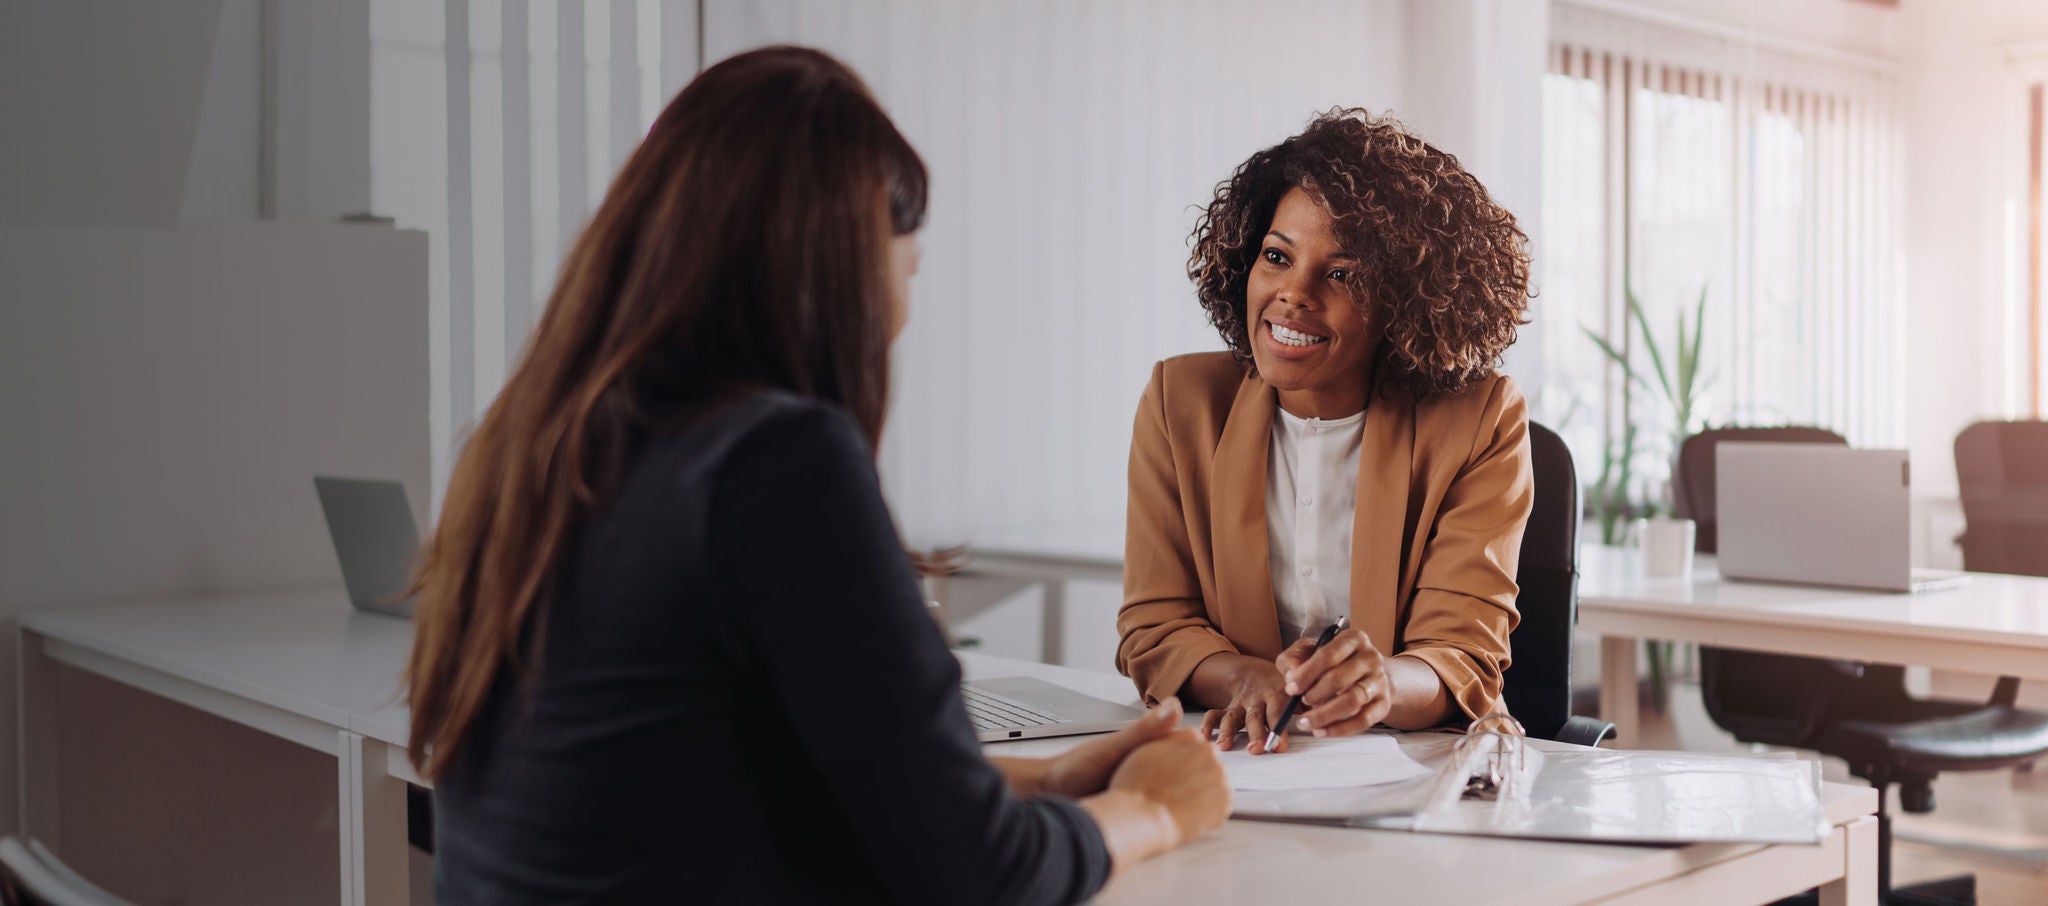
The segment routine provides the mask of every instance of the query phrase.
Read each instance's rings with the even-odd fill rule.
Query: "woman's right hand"
[[[1243,655],[1220,655],[1204,660],[1197,672],[1209,672],[1211,676],[1195,678],[1223,691],[1225,704],[1208,711],[1203,720],[1203,736],[1214,741],[1220,750],[1230,750],[1240,729],[1248,735],[1247,751],[1253,755],[1266,754],[1265,741],[1269,731],[1276,727],[1289,697],[1283,677],[1275,663]],[[1288,746],[1286,728],[1280,728],[1280,740],[1272,751],[1284,752]]]
[[[1111,853],[1113,871],[1174,848],[1221,827],[1229,815],[1231,793],[1217,753],[1192,728],[1183,728],[1137,747],[1126,756],[1114,772],[1105,791],[1082,801],[1082,806],[1094,816]]]

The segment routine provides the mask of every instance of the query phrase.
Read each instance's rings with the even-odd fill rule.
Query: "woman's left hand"
[[[1394,689],[1387,658],[1374,646],[1364,631],[1353,626],[1340,631],[1330,642],[1317,651],[1314,638],[1302,638],[1282,652],[1276,661],[1290,695],[1302,694],[1305,710],[1297,713],[1292,730],[1310,732],[1319,737],[1338,737],[1359,734],[1386,719],[1394,704]]]
[[[1037,792],[1076,798],[1102,792],[1107,786],[1111,777],[1129,753],[1144,744],[1165,737],[1179,726],[1183,712],[1178,699],[1170,698],[1149,711],[1144,717],[1113,733],[1094,737],[1058,755],[1046,759]]]

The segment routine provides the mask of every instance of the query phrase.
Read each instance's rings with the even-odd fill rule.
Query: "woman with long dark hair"
[[[889,347],[902,326],[926,195],[924,166],[852,72],[820,52],[784,46],[742,54],[704,71],[661,114],[575,245],[524,358],[463,449],[419,577],[418,635],[409,672],[413,763],[436,784],[437,889],[441,903],[803,901],[1070,903],[1094,893],[1111,870],[1221,825],[1229,799],[1214,757],[1169,705],[1128,729],[1049,760],[983,758],[958,696],[959,670],[930,620],[878,487],[873,457],[885,417]]]

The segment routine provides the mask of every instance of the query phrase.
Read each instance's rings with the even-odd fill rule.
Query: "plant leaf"
[[[1606,339],[1589,328],[1582,326],[1582,330],[1596,345],[1610,362],[1621,370],[1625,381],[1643,386],[1646,389],[1651,389],[1646,381],[1633,367],[1629,359]]]
[[[1640,331],[1646,351],[1654,368],[1658,386],[1663,392],[1667,400],[1675,404],[1677,399],[1666,369],[1662,353],[1656,342],[1639,301],[1631,289],[1626,294],[1629,312],[1633,317]]]
[[[1696,399],[1695,390],[1700,369],[1706,305],[1709,285],[1704,282],[1694,308],[1693,331],[1689,337],[1685,334],[1683,313],[1681,312],[1680,344],[1683,361],[1681,383],[1681,389],[1688,402],[1687,409],[1691,408],[1691,402]]]

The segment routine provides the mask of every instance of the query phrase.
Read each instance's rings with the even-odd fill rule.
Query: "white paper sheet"
[[[1233,789],[1247,792],[1350,788],[1399,782],[1431,774],[1431,770],[1405,755],[1394,738],[1385,735],[1369,734],[1339,739],[1320,739],[1310,736],[1293,736],[1288,742],[1288,751],[1261,755],[1249,755],[1241,745],[1219,755]]]

